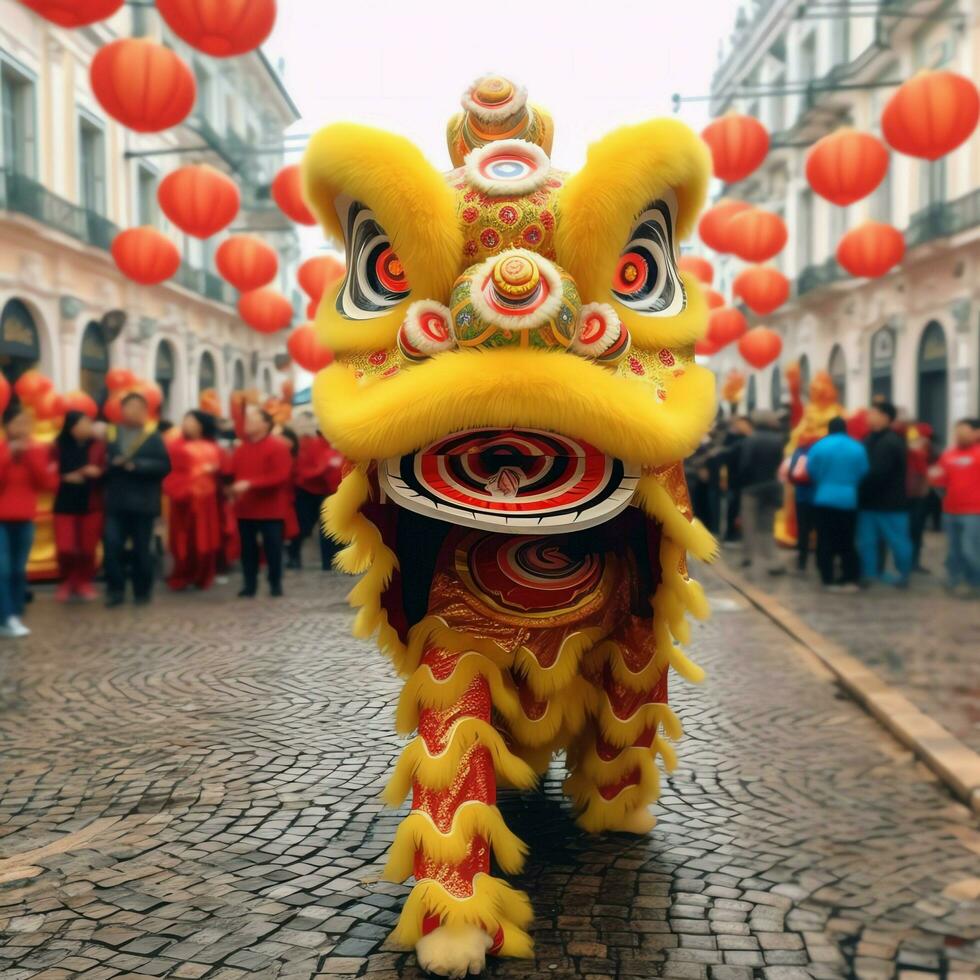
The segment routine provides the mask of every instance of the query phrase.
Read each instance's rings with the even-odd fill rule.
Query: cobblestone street
[[[407,886],[383,884],[378,877],[400,816],[377,800],[400,744],[391,721],[399,684],[374,647],[349,639],[344,579],[311,571],[287,579],[287,599],[238,603],[231,584],[204,595],[163,596],[149,609],[56,606],[46,594],[29,611],[32,638],[0,649],[0,978],[202,977],[420,977],[413,956],[384,946]],[[503,794],[502,808],[512,828],[531,845],[531,859],[516,883],[530,892],[535,908],[536,962],[499,961],[489,968],[498,978],[689,978],[693,980],[788,980],[842,976],[957,979],[980,975],[980,833],[974,816],[834,684],[822,666],[710,572],[705,580],[716,613],[710,623],[695,626],[691,653],[709,672],[700,688],[675,682],[671,699],[686,727],[677,772],[664,782],[658,825],[648,838],[580,835],[560,794],[561,768],[555,763],[542,793]],[[934,665],[954,653],[944,632],[930,652]]]

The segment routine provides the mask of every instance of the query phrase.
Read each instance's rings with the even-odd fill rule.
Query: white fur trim
[[[514,116],[525,108],[527,101],[527,88],[511,82],[514,90],[511,98],[499,106],[491,107],[475,102],[473,98],[473,93],[484,81],[501,76],[488,74],[479,77],[466,89],[461,99],[461,105],[466,111],[482,122],[489,123],[501,122]]]
[[[520,248],[511,248],[487,259],[469,274],[472,281],[470,299],[477,314],[485,322],[507,330],[529,330],[551,321],[557,316],[562,304],[562,282],[556,267],[548,260],[536,253]],[[527,314],[510,316],[499,312],[488,305],[483,293],[484,284],[491,275],[494,267],[502,258],[512,255],[520,255],[535,263],[539,270],[541,278],[549,287],[549,295],[538,308]]]
[[[531,193],[544,185],[548,178],[551,168],[551,163],[546,153],[537,145],[524,140],[512,139],[494,141],[471,151],[464,160],[464,168],[467,181],[473,186],[491,196],[521,196]],[[502,153],[510,153],[528,159],[533,169],[526,175],[513,180],[489,178],[481,172],[482,164],[487,160]]]
[[[607,351],[619,338],[623,328],[620,319],[612,306],[604,303],[591,303],[582,306],[579,315],[578,327],[575,337],[570,345],[573,352],[587,357],[598,357]],[[581,330],[587,318],[594,314],[599,314],[605,322],[606,327],[601,337],[592,343],[583,343],[580,339]]]
[[[445,305],[433,300],[421,300],[413,303],[407,309],[405,319],[401,328],[410,344],[419,352],[430,356],[457,347],[451,312]],[[432,313],[440,317],[445,323],[449,338],[442,344],[434,341],[424,333],[420,321],[422,316],[427,313]]]

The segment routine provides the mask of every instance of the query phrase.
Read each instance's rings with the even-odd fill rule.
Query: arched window
[[[272,395],[274,387],[273,379],[271,370],[267,367],[263,371],[263,390],[266,395]]]
[[[777,363],[773,367],[770,380],[771,387],[770,391],[771,407],[774,410],[778,410],[782,403],[782,379],[780,367]]]
[[[839,403],[843,406],[847,407],[847,372],[846,357],[842,348],[839,344],[835,344],[831,352],[828,363],[828,371],[837,390]]]
[[[798,362],[801,391],[805,397],[808,391],[810,382],[811,374],[810,364],[807,354],[802,354],[799,358]]]
[[[948,354],[946,338],[941,324],[930,320],[920,339],[917,363],[917,392],[918,398],[917,419],[932,425],[937,443],[945,444],[948,421]]]
[[[0,316],[0,370],[12,385],[26,371],[37,366],[40,359],[40,346],[38,333],[34,318],[27,306],[19,299],[12,299],[6,303]]]
[[[199,366],[199,394],[204,391],[210,389],[216,389],[217,385],[217,375],[215,362],[213,356],[208,350],[202,353]]]
[[[162,414],[169,417],[172,406],[172,401],[176,359],[174,349],[170,342],[165,340],[160,342],[156,354],[154,368],[154,381],[160,388],[163,394]]]
[[[752,412],[757,408],[757,386],[755,373],[749,376],[747,388],[747,397],[746,406],[748,414]]]
[[[883,398],[890,402],[893,396],[893,384],[892,380],[895,349],[895,333],[890,327],[882,327],[872,335],[870,343],[870,384],[872,400],[877,397]]]
[[[233,390],[240,391],[245,389],[246,379],[244,363],[239,360],[235,362],[233,370]]]
[[[105,378],[110,366],[108,345],[103,328],[100,323],[93,321],[88,323],[83,333],[80,354],[80,387],[100,405],[105,400],[106,394]]]

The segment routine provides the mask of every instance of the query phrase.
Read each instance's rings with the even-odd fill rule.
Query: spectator
[[[823,585],[828,591],[854,592],[858,590],[860,563],[855,543],[857,521],[858,489],[869,468],[867,452],[861,443],[847,435],[845,419],[837,417],[830,421],[827,435],[812,446],[807,458],[807,471],[814,487],[813,496],[814,516],[817,532],[817,563]],[[839,559],[841,568],[840,578],[835,578],[835,565]]]
[[[61,578],[55,597],[62,602],[74,596],[89,601],[97,597],[92,583],[95,575],[97,545],[102,535],[103,519],[102,481],[106,462],[106,446],[102,440],[95,438],[95,422],[83,413],[73,410],[66,413],[61,431],[54,443],[53,452],[60,478],[53,506],[54,534]]]
[[[26,569],[33,541],[38,495],[42,491],[55,489],[56,472],[50,460],[49,449],[32,440],[34,418],[16,402],[11,402],[4,415],[6,440],[0,443],[0,637],[21,637],[29,635],[30,631],[21,621],[27,593]]]
[[[949,588],[962,597],[975,596],[980,588],[980,419],[962,419],[956,425],[954,431],[955,445],[943,452],[932,472],[934,482],[945,489],[943,508],[948,540],[947,570]]]
[[[739,416],[731,420],[722,441],[721,449],[718,456],[719,464],[724,466],[726,475],[725,492],[726,511],[724,541],[735,542],[740,538],[741,488],[739,484],[738,463],[741,445],[746,437],[746,432],[751,431],[751,424],[745,416]]]
[[[778,427],[778,419],[772,413],[758,413],[754,422],[744,418],[737,420],[738,431],[745,437],[738,448],[737,481],[741,491],[744,555],[742,566],[751,566],[757,553],[762,556],[771,575],[783,574],[786,569],[775,561],[773,535],[775,515],[782,503],[782,486],[777,476],[783,458],[784,438]]]
[[[217,427],[213,416],[202,411],[193,410],[187,413],[181,423],[181,435],[167,442],[172,468],[162,486],[170,502],[168,526],[169,548],[173,558],[173,569],[166,583],[173,590],[178,591],[191,587],[205,590],[213,583],[217,569],[218,553],[222,544],[218,491],[221,456],[216,441]]]
[[[283,534],[287,511],[292,505],[290,490],[292,463],[288,442],[272,434],[273,417],[256,406],[250,406],[245,413],[243,442],[235,451],[232,462],[233,482],[229,490],[235,503],[241,542],[241,555],[244,583],[239,597],[250,598],[256,595],[259,565],[259,536],[267,565],[270,596],[282,597]]]
[[[908,470],[907,477],[907,492],[909,500],[910,524],[910,534],[913,552],[912,563],[912,571],[921,574],[928,574],[929,570],[921,565],[921,553],[930,504],[931,489],[928,474],[929,468],[935,461],[932,437],[932,428],[928,423],[912,422],[905,426]]]
[[[294,502],[295,498],[296,475],[300,445],[300,441],[295,431],[288,427],[282,427],[279,434],[288,446],[292,462],[289,485],[287,492],[287,496],[290,502],[285,511],[283,534],[286,545],[286,567],[290,569],[297,569],[301,566],[292,559],[296,548],[301,547],[301,530]]]
[[[902,587],[907,586],[912,564],[912,555],[906,487],[907,467],[906,441],[891,427],[896,417],[896,409],[890,402],[875,403],[868,411],[867,418],[870,431],[865,441],[870,468],[860,487],[857,538],[862,577],[866,581],[879,580]],[[885,575],[879,553],[881,542],[891,551],[898,576]]]
[[[153,579],[153,557],[151,549],[154,523],[161,510],[161,484],[170,471],[170,460],[162,437],[150,418],[147,402],[142,395],[131,391],[121,402],[122,423],[109,433],[105,490],[104,562],[107,591],[106,605],[111,608],[124,603],[127,573],[126,562],[127,541],[132,543],[132,578],[134,601],[140,605],[151,600]]]
[[[303,541],[316,529],[319,543],[322,570],[331,570],[335,546],[322,528],[321,513],[324,499],[336,491],[340,481],[343,458],[316,429],[312,415],[306,414],[297,420],[300,431],[298,456],[296,462],[295,509],[301,534],[290,542],[290,559],[292,567],[301,568],[301,550]]]
[[[797,528],[797,570],[801,573],[806,572],[812,534],[815,529],[814,486],[808,471],[808,456],[814,443],[809,442],[797,446],[789,460],[788,469],[788,478],[794,489],[794,498]]]

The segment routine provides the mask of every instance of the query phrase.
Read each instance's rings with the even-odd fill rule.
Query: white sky
[[[703,94],[708,91],[719,40],[732,30],[737,0],[543,0],[523,3],[503,0],[280,0],[277,27],[265,50],[272,61],[285,58],[287,84],[305,117],[295,131],[308,133],[331,121],[352,120],[395,131],[411,138],[440,170],[450,168],[444,140],[445,123],[459,107],[459,96],[470,80],[486,72],[501,73],[528,87],[530,100],[550,109],[556,124],[554,164],[562,169],[577,170],[589,142],[622,123],[671,113],[671,93]],[[706,123],[706,103],[683,106],[681,117],[699,130]]]

